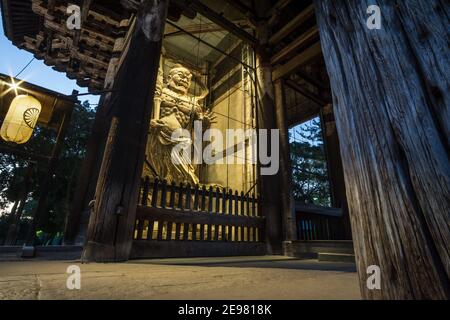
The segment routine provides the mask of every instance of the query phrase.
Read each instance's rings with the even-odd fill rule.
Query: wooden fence
[[[263,247],[265,219],[259,213],[256,195],[246,195],[242,192],[233,192],[228,189],[199,186],[168,184],[164,181],[156,179],[152,181],[147,177],[142,182],[135,228],[132,257],[163,257],[256,254],[263,254]]]
[[[297,220],[297,224],[298,240],[352,240],[342,218],[341,209],[319,207],[310,205],[304,205],[296,204]]]

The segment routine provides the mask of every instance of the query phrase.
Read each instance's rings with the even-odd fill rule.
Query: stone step
[[[338,262],[349,262],[354,263],[355,261],[355,256],[354,254],[342,253],[319,252],[317,256],[319,261]]]

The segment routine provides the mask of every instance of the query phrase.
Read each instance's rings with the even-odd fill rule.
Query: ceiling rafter
[[[253,46],[257,45],[257,39],[252,35],[234,24],[225,18],[220,14],[216,12],[198,0],[190,0],[191,6],[193,8],[198,12],[213,22],[224,28],[226,30],[247,43]]]

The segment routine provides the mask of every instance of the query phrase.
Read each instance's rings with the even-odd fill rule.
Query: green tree
[[[299,201],[325,206],[331,206],[330,187],[328,177],[326,160],[325,156],[320,118],[318,117],[295,127],[290,130],[290,142],[292,169],[293,185],[294,198]]]
[[[81,164],[86,152],[86,147],[95,115],[95,111],[86,101],[80,105],[75,105],[70,125],[67,132],[47,199],[47,218],[41,229],[46,234],[55,234],[62,231],[64,227],[65,218],[69,210],[76,185],[76,180]],[[28,161],[18,157],[6,154],[0,154],[0,210],[4,210],[13,203],[19,200],[25,176],[27,171]],[[37,127],[29,142],[22,146],[13,146],[30,152],[49,156],[56,141],[56,131],[47,128]],[[41,181],[48,171],[45,164],[39,163],[33,173],[31,187],[22,215],[22,225],[28,223],[36,207],[39,196]],[[0,239],[4,238],[7,231],[8,215],[3,215],[0,219]]]

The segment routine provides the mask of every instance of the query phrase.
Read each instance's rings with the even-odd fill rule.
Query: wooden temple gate
[[[85,260],[101,262],[124,261],[132,257],[158,256],[179,250],[189,254],[214,255],[222,250],[231,253],[258,252],[281,255],[282,243],[296,238],[294,205],[291,190],[289,154],[288,119],[304,120],[332,102],[334,119],[326,112],[322,114],[329,125],[329,139],[335,148],[330,162],[337,164],[342,156],[343,172],[331,177],[338,184],[345,179],[345,194],[337,188],[335,198],[347,201],[363,298],[429,299],[450,297],[449,277],[450,273],[449,172],[449,81],[444,71],[448,69],[449,61],[445,52],[447,36],[448,7],[438,0],[385,1],[380,3],[383,14],[383,28],[376,30],[367,28],[367,5],[366,1],[292,0],[225,1],[246,17],[247,25],[242,27],[233,15],[221,14],[217,1],[199,0],[183,1],[169,0],[149,1],[83,1],[82,20],[84,29],[97,30],[92,33],[79,31],[67,32],[59,17],[66,7],[61,1],[41,1],[1,0],[6,33],[16,46],[25,48],[96,93],[107,90],[97,112],[98,127],[90,145],[89,162],[82,176],[87,180],[77,199],[82,207],[96,197],[90,220],[84,254]],[[140,185],[166,19],[178,22],[182,16],[192,19],[199,13],[255,49],[257,129],[280,129],[280,173],[273,176],[259,176],[258,199],[244,195],[194,187],[179,187],[149,180]],[[382,290],[368,290],[366,268],[371,265],[378,265],[383,269]],[[301,112],[301,117],[289,111],[284,90],[294,90],[311,100],[290,109]],[[100,30],[95,19],[100,18],[111,26]],[[323,61],[322,67],[316,68],[318,58]],[[325,79],[316,78],[320,73],[327,73]],[[74,211],[75,222],[82,208]],[[283,186],[280,193],[273,186]],[[130,26],[130,16],[136,22]]]
[[[256,196],[213,187],[184,185],[168,184],[157,179],[151,181],[148,177],[142,181],[137,209],[135,227],[131,254],[131,258],[168,257],[199,256],[254,255],[264,254],[264,229],[265,219],[259,213]]]

